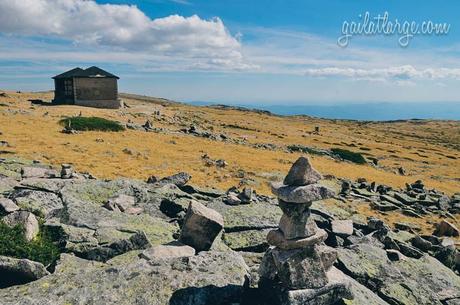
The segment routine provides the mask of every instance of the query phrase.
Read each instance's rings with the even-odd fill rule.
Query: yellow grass
[[[12,147],[0,149],[25,158],[35,159],[58,166],[62,163],[73,163],[78,171],[91,173],[100,178],[130,177],[144,179],[151,175],[164,176],[184,170],[192,175],[192,184],[226,189],[239,183],[242,177],[237,173],[243,169],[246,178],[253,180],[253,187],[260,193],[269,194],[268,181],[282,179],[292,163],[299,155],[280,150],[273,151],[253,148],[248,145],[232,144],[200,138],[176,132],[181,128],[194,124],[216,133],[224,133],[234,139],[246,139],[247,143],[272,143],[282,147],[292,144],[298,144],[320,148],[338,147],[367,154],[380,160],[378,168],[338,161],[322,156],[311,156],[314,166],[323,173],[354,180],[359,177],[396,187],[401,187],[418,179],[422,179],[427,187],[435,188],[450,194],[460,191],[460,121],[428,121],[418,124],[405,122],[364,124],[356,122],[300,117],[283,117],[233,110],[202,108],[179,104],[173,104],[165,107],[160,104],[131,99],[125,100],[130,107],[120,110],[93,109],[74,106],[45,106],[31,105],[28,99],[52,99],[52,93],[22,93],[6,92],[10,97],[0,97],[0,140],[7,140]],[[97,116],[124,122],[144,123],[146,119],[152,120],[155,126],[167,129],[169,133],[151,133],[130,130],[118,133],[106,132],[86,132],[75,135],[61,133],[62,127],[57,123],[62,117],[81,114],[85,116]],[[201,157],[205,152],[213,159],[225,159],[228,163],[227,168],[206,167]],[[400,165],[406,169],[408,176],[401,176],[395,172]],[[320,127],[320,135],[309,134],[316,126]],[[250,129],[229,128],[224,125],[236,125]],[[156,109],[162,113],[161,118],[153,114]],[[131,150],[132,154],[123,153],[124,148]],[[370,209],[366,213],[376,213]],[[397,217],[403,218],[398,212]]]

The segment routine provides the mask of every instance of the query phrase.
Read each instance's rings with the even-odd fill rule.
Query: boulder
[[[11,200],[6,198],[0,197],[0,213],[3,214],[8,214],[13,212],[19,210],[19,207]]]
[[[320,173],[314,169],[310,163],[309,159],[305,157],[300,157],[292,166],[284,180],[285,185],[296,186],[300,186],[317,183],[322,177]]]
[[[191,246],[198,251],[202,251],[209,250],[214,240],[222,230],[224,226],[224,221],[222,216],[216,211],[207,207],[196,201],[192,200],[189,205],[183,224],[181,232],[180,241],[187,245]]]
[[[26,259],[19,259],[8,257],[0,256],[0,289],[16,285],[22,285],[41,278],[49,274],[45,267],[40,263],[36,262]]]
[[[39,231],[39,225],[35,215],[27,211],[15,211],[1,219],[4,223],[10,227],[13,227],[19,225],[23,227],[24,229],[25,238],[29,241],[36,237]]]
[[[31,187],[17,188],[11,193],[11,197],[21,209],[29,211],[35,214],[45,218],[49,218],[55,216],[60,213],[64,207],[61,199],[55,192],[44,189],[42,190],[37,190],[42,187],[46,188],[47,187],[44,183],[42,184],[36,183]]]
[[[436,225],[436,229],[433,233],[434,235],[439,236],[455,236],[453,237],[459,236],[460,232],[458,228],[453,224],[445,220],[442,220],[441,222]]]

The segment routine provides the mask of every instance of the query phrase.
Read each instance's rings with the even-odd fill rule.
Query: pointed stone
[[[322,179],[321,174],[312,167],[308,158],[304,157],[300,157],[292,166],[288,174],[285,178],[283,183],[286,185],[295,186],[300,186],[304,185],[313,184]]]
[[[318,184],[314,184],[303,186],[287,186],[280,183],[272,183],[271,186],[272,193],[277,196],[280,200],[291,203],[307,204],[308,202],[310,206],[312,202],[329,198],[335,195],[334,191],[322,185]]]

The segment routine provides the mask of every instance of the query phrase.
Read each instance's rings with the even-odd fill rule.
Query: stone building
[[[53,103],[58,104],[72,104],[91,107],[102,108],[109,108],[114,109],[122,107],[122,102],[118,97],[118,86],[117,82],[119,77],[94,66],[86,69],[82,69],[78,67],[53,77],[55,85],[55,95]]]

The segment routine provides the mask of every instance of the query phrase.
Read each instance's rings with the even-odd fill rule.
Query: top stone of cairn
[[[306,185],[313,184],[322,179],[322,175],[316,170],[312,167],[308,158],[304,157],[300,157],[292,166],[288,173],[283,182],[284,185],[295,186],[302,186]]]

